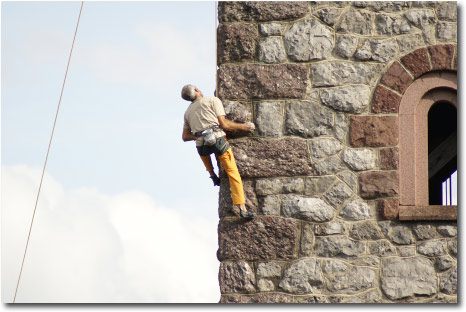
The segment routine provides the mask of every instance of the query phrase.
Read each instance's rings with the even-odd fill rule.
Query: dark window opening
[[[457,188],[456,182],[457,160],[457,110],[450,102],[440,101],[434,104],[429,111],[428,116],[428,141],[429,185],[429,205],[454,205],[453,200],[456,196]]]

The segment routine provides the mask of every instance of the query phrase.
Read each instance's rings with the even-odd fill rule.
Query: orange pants
[[[217,156],[229,179],[230,186],[233,204],[235,205],[244,204],[245,200],[242,182],[240,175],[238,171],[234,157],[234,156],[230,147],[223,155]],[[210,155],[208,156],[200,156],[208,172],[214,171],[211,160]]]

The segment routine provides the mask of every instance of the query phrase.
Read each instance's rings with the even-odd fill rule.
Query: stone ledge
[[[399,220],[405,221],[412,220],[457,220],[457,206],[449,206],[432,205],[428,206],[399,206]]]

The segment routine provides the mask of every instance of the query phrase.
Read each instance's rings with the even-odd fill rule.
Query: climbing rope
[[[218,91],[218,82],[217,63],[218,63],[217,58],[218,53],[217,52],[217,45],[218,45],[217,41],[218,21],[218,2],[216,1],[214,2],[215,16],[215,29],[214,33],[215,37],[215,79],[215,92],[217,97],[219,96]]]
[[[45,171],[48,159],[53,137],[58,115],[60,107],[67,76],[71,58],[78,29],[82,11],[84,1],[82,1],[76,26],[71,48],[66,69],[60,95],[57,109],[54,121],[47,151],[39,186],[34,209],[30,225],[26,244],[23,257],[20,271],[18,279],[14,296],[13,303],[15,303],[18,290],[24,265],[24,263],[29,243],[37,207],[38,202],[43,181]]]

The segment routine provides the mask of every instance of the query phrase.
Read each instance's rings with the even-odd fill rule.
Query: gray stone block
[[[337,55],[347,59],[353,56],[354,53],[357,45],[358,40],[357,37],[349,35],[337,35],[337,41],[335,47],[335,52]]]
[[[321,91],[321,100],[323,104],[335,110],[349,113],[358,114],[364,112],[367,108],[369,104],[369,100],[371,91],[369,87],[364,85],[351,85],[349,86],[340,87],[332,88],[327,88]]]
[[[282,24],[278,23],[272,22],[273,23],[259,24],[259,31],[261,35],[266,36],[273,36],[282,35],[284,26]]]
[[[332,133],[333,119],[333,115],[330,110],[312,102],[306,101],[294,101],[289,103],[286,112],[286,118],[285,122],[287,134],[297,135],[308,138],[323,135],[328,135]]]
[[[375,76],[377,76],[379,67],[374,64],[350,63],[338,61],[334,61],[330,62],[324,62],[311,65],[311,84],[315,87],[321,87],[340,86],[348,84],[363,84],[370,85]]]
[[[267,136],[276,137],[282,136],[283,121],[282,106],[282,102],[267,102],[264,101],[257,103],[256,125],[258,133],[263,136]]]
[[[221,293],[244,292],[250,293],[255,291],[255,284],[256,282],[254,272],[250,265],[245,261],[239,261],[237,262],[222,262],[220,265],[219,277]]]
[[[320,263],[316,259],[310,258],[312,259],[302,259],[292,263],[285,271],[283,279],[279,283],[280,288],[287,292],[299,294],[312,293],[318,293],[323,287],[324,280],[322,272],[320,268]]]
[[[381,280],[381,287],[383,291],[388,298],[393,300],[411,297],[417,295],[425,295],[429,296],[437,292],[437,285],[438,281],[431,261],[422,257],[414,257],[412,258],[388,258],[382,261]]]
[[[265,278],[269,278],[280,277],[281,275],[281,267],[277,262],[271,261],[267,261],[269,262],[262,262],[258,264],[256,273],[258,277]]]
[[[326,176],[322,177],[309,177],[305,179],[304,190],[304,194],[307,195],[318,195],[323,193],[329,189],[329,188],[336,180],[334,176]]]
[[[371,217],[371,213],[370,208],[367,204],[366,202],[359,200],[355,200],[348,202],[343,208],[339,215],[348,220],[363,220],[367,219]]]
[[[295,193],[302,194],[304,190],[304,178],[275,178],[273,179],[260,179],[256,181],[256,191],[258,195],[273,195]]]
[[[323,222],[331,220],[334,216],[335,213],[333,208],[331,207],[322,200],[318,198],[310,198],[299,196],[292,195],[288,195],[283,197],[281,202],[282,214],[286,217],[291,217],[310,221],[319,222]]]
[[[342,148],[342,144],[338,141],[332,138],[317,138],[319,139],[312,140],[310,144],[311,155],[316,158],[322,158],[333,155],[339,152]]]
[[[267,37],[259,42],[259,46],[258,57],[259,61],[269,64],[280,63],[286,61],[286,54],[285,50],[283,46],[282,39],[279,37]]]
[[[325,59],[329,57],[333,48],[333,33],[326,27],[314,19],[306,19],[295,22],[284,35],[284,43],[289,58],[294,61],[308,61]]]
[[[329,189],[324,195],[324,197],[327,201],[328,202],[336,208],[343,204],[344,202],[350,198],[353,194],[351,190],[345,183],[341,182],[337,182],[332,186]]]
[[[438,241],[427,241],[422,243],[417,246],[417,251],[418,253],[423,255],[432,257],[434,256],[438,256],[446,254],[446,253],[447,248],[445,242],[436,240]]]
[[[362,148],[364,149],[347,149],[342,152],[342,160],[352,169],[356,171],[369,170],[376,168],[376,155],[374,151],[370,149]]]
[[[359,256],[365,252],[365,245],[361,242],[352,240],[347,237],[343,236],[329,236],[325,237],[315,237],[315,247],[314,251],[317,256],[326,257],[352,257]]]

